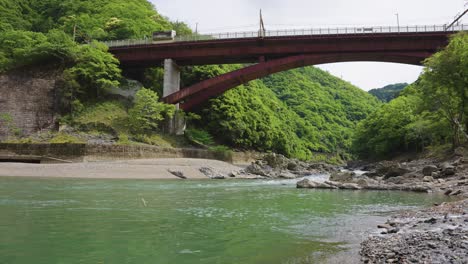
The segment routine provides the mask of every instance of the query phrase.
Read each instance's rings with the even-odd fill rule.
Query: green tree
[[[149,132],[158,130],[158,128],[163,120],[166,118],[170,118],[174,115],[175,111],[175,106],[162,103],[158,101],[158,97],[156,93],[149,89],[143,88],[137,92],[135,96],[134,105],[129,111],[130,126],[134,132],[139,133]]]
[[[441,115],[449,122],[452,135],[452,144],[454,148],[460,145],[461,140],[468,140],[468,80],[467,76],[468,68],[468,34],[463,32],[456,35],[452,36],[448,45],[445,49],[435,54],[424,62],[425,68],[421,83],[424,88],[422,90],[425,107],[432,111],[440,111]]]

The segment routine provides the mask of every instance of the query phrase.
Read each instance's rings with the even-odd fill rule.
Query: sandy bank
[[[85,178],[108,179],[180,179],[168,171],[181,171],[188,179],[209,179],[199,169],[203,167],[210,167],[219,172],[226,173],[240,170],[241,168],[225,162],[215,160],[197,159],[190,159],[184,158],[174,159],[133,160],[124,161],[106,162],[81,163],[59,164],[37,164],[3,163],[0,164],[0,176],[9,177],[41,177],[64,178]]]

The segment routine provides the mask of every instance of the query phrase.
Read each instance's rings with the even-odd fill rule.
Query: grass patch
[[[135,135],[135,140],[139,142],[151,145],[163,147],[168,148],[172,148],[173,146],[170,141],[166,140],[164,137],[164,136],[157,134],[142,134],[138,135]]]
[[[65,143],[72,144],[78,144],[87,143],[82,140],[74,136],[62,133],[58,133],[58,134],[53,137],[53,138],[49,140],[49,143],[54,144],[67,144]]]
[[[90,131],[96,131],[114,134],[128,133],[128,114],[125,107],[123,103],[116,101],[109,101],[105,102],[97,103],[93,105],[85,106],[83,110],[73,119],[73,125],[81,130]]]

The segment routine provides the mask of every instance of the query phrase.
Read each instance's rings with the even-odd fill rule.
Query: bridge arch
[[[262,78],[275,73],[292,69],[313,65],[340,62],[350,62],[365,61],[388,62],[416,65],[421,65],[423,60],[433,54],[430,52],[416,52],[381,52],[377,53],[373,52],[368,53],[364,52],[319,54],[307,54],[291,56],[267,61],[256,64],[206,80],[183,89],[164,98],[164,102],[173,104],[180,103],[180,108],[186,111],[192,110],[210,99],[220,95],[228,90],[256,79]]]

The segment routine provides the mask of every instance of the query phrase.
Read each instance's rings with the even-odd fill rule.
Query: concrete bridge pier
[[[163,94],[163,98],[174,93],[178,92],[180,89],[180,69],[174,60],[170,59],[164,59],[164,71]],[[176,112],[173,118],[167,121],[166,127],[165,129],[167,133],[172,134],[179,135],[183,135],[186,127],[185,117],[182,114],[181,110],[179,110],[179,104],[176,104]]]

